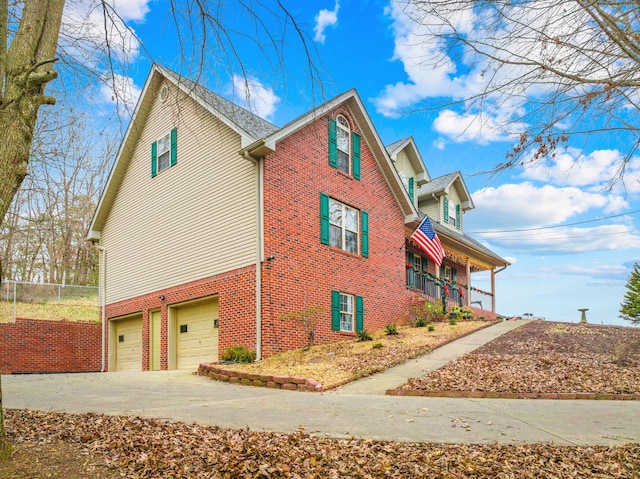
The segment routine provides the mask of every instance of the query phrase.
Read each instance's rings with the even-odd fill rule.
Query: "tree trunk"
[[[52,69],[55,59],[64,4],[64,0],[30,0],[24,3],[18,29],[12,37],[9,46],[8,23],[8,0],[0,0],[0,96],[0,178],[0,221],[3,221],[15,195],[27,174],[29,156],[39,108],[44,104],[55,104],[55,99],[45,96],[44,91],[47,83],[55,79],[58,73]],[[11,448],[5,433],[0,381],[0,461],[6,460],[10,454]]]

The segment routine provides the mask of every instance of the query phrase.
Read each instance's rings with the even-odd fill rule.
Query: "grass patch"
[[[100,322],[99,309],[96,298],[84,299],[58,303],[36,303],[16,302],[16,317],[21,318],[56,321],[65,320],[76,322]],[[12,301],[0,301],[0,322],[12,322],[14,317],[14,305]]]

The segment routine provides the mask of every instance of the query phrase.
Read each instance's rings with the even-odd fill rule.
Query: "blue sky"
[[[438,69],[425,69],[418,60],[438,49],[438,45],[418,45],[416,27],[407,20],[398,4],[387,1],[326,0],[310,1],[290,0],[283,2],[308,35],[309,45],[316,51],[324,92],[312,89],[300,43],[290,33],[283,58],[284,72],[276,73],[250,42],[237,42],[251,89],[251,110],[281,126],[317,104],[351,88],[356,88],[384,142],[388,144],[410,135],[414,136],[432,178],[458,170],[462,172],[476,207],[465,215],[464,230],[513,264],[496,276],[497,308],[500,314],[513,315],[529,312],[557,321],[578,321],[578,308],[589,308],[587,316],[592,323],[631,325],[617,317],[633,262],[640,261],[640,236],[637,231],[640,185],[640,158],[636,157],[629,163],[624,183],[609,184],[613,170],[627,151],[612,135],[571,139],[559,155],[537,166],[511,169],[496,176],[478,174],[503,161],[520,125],[512,123],[510,133],[499,127],[508,116],[505,107],[487,102],[481,110],[450,103],[479,87],[471,65],[444,64]],[[128,38],[130,49],[119,83],[134,104],[153,60],[189,76],[189,54],[182,56],[166,0],[118,0],[113,3],[122,20],[132,27],[142,44]],[[244,100],[242,76],[237,64],[230,67],[212,48],[201,81],[211,89],[240,103]],[[488,273],[473,274],[473,287],[490,290]],[[96,88],[95,96],[108,106],[113,95],[105,86]],[[82,1],[68,8],[68,19],[82,5]],[[189,40],[182,37],[182,46],[190,46]]]

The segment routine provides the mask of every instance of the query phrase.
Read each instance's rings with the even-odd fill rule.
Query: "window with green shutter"
[[[174,128],[168,133],[156,141],[151,144],[151,176],[154,177],[164,170],[177,164],[177,129]]]
[[[461,207],[460,205],[456,205],[456,226],[459,230],[461,227]]]
[[[331,304],[332,330],[348,332],[355,332],[364,330],[364,310],[363,297],[345,293],[334,289],[331,293]]]
[[[348,120],[343,115],[339,115],[334,119],[330,118],[328,125],[329,165],[356,179],[360,179],[361,175],[361,136],[352,131]]]
[[[448,199],[447,197],[443,197],[443,216],[445,224],[447,221],[448,223],[449,213],[449,204]]]
[[[320,243],[336,247],[354,254],[360,253],[363,257],[369,257],[369,217],[367,212],[363,210],[358,210],[331,198],[327,195],[321,192],[320,197]]]
[[[362,209],[360,213],[361,217],[361,253],[363,257],[369,257],[369,224],[368,213]]]
[[[412,177],[411,176],[408,180],[408,191],[410,198],[411,202],[414,202],[414,178]]]

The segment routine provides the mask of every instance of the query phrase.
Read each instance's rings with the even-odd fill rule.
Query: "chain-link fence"
[[[100,321],[98,301],[98,288],[93,286],[83,286],[43,283],[32,283],[9,281],[3,281],[0,290],[0,322],[15,322],[16,318],[51,320],[85,321],[96,322]]]

